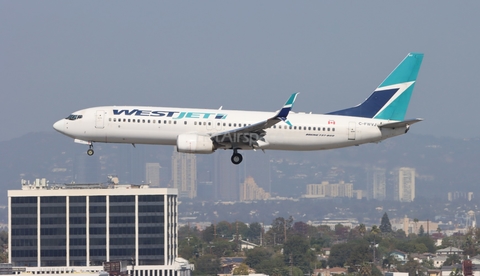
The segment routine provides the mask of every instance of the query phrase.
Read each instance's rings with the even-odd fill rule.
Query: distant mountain
[[[447,191],[471,191],[480,196],[479,182],[480,178],[480,139],[467,140],[410,134],[387,140],[381,143],[349,148],[315,152],[261,151],[244,153],[245,161],[252,163],[261,156],[269,163],[267,169],[257,170],[251,167],[239,165],[239,184],[245,176],[251,175],[258,180],[268,174],[269,188],[272,194],[282,196],[297,197],[305,193],[306,184],[319,183],[323,180],[337,181],[342,180],[354,183],[354,189],[366,189],[366,168],[373,166],[383,167],[389,170],[399,167],[415,167],[417,174],[417,195],[425,197],[437,197],[445,199]],[[174,148],[169,146],[158,146],[103,144],[95,144],[95,155],[91,157],[86,156],[87,146],[76,144],[70,139],[53,131],[30,133],[21,137],[7,141],[0,142],[0,172],[4,194],[0,198],[0,205],[6,205],[7,201],[6,190],[11,189],[20,189],[21,178],[32,181],[36,178],[45,178],[52,183],[91,182],[105,182],[109,174],[118,175],[122,183],[141,183],[144,179],[146,162],[158,162],[161,166],[161,185],[166,187],[170,184],[171,156]],[[213,181],[212,174],[216,172],[215,167],[214,155],[197,155],[198,181]],[[223,153],[219,162],[231,162]]]

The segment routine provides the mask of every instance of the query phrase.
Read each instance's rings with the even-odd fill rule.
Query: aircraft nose
[[[56,122],[53,124],[53,128],[57,131],[62,133],[64,130],[64,123],[63,119],[61,120],[60,120]]]

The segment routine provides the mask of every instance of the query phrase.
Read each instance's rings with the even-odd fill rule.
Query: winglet
[[[300,93],[293,93],[282,108],[274,117],[278,118],[284,121],[286,121],[286,119],[288,115],[292,108],[297,96]]]

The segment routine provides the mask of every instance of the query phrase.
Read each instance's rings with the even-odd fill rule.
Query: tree
[[[269,275],[285,275],[285,276],[289,275],[289,269],[285,265],[282,254],[275,254],[270,258],[262,260],[254,269],[255,269],[257,273],[263,273]]]
[[[255,222],[250,224],[247,233],[247,239],[251,241],[259,241],[260,237],[262,233],[262,229],[263,229],[261,224],[257,222]]]
[[[421,225],[419,229],[419,231],[418,235],[421,236],[425,235],[425,231],[423,227],[423,225]]]
[[[383,233],[389,233],[393,232],[392,229],[392,227],[387,214],[386,211],[382,217],[380,227],[380,231]]]
[[[249,275],[249,267],[245,264],[243,263],[241,264],[233,270],[233,275]]]
[[[294,223],[293,228],[294,233],[305,236],[307,235],[308,225],[306,223],[299,221]]]
[[[340,244],[336,244],[331,247],[330,256],[329,254],[328,260],[328,264],[331,268],[337,266],[342,267],[346,263],[352,249],[349,243],[342,243]]]
[[[216,226],[216,231],[217,237],[226,238],[231,238],[235,232],[233,229],[232,225],[229,222],[225,221],[220,221]]]
[[[421,264],[420,264],[416,261],[412,259],[410,259],[403,265],[398,266],[399,273],[400,272],[408,272],[409,274],[409,276],[423,276],[425,275],[423,272]]]
[[[364,236],[366,232],[366,228],[365,224],[360,224],[359,227],[359,231],[362,237]]]
[[[195,270],[193,271],[193,275],[217,275],[217,274],[220,270],[220,260],[215,256],[210,254],[206,254],[198,258],[195,262]]]
[[[254,269],[257,269],[259,264],[264,260],[267,260],[271,258],[273,254],[273,251],[263,247],[257,247],[246,251],[246,257],[245,263],[250,267]]]
[[[272,222],[272,226],[268,232],[266,233],[265,237],[268,242],[268,244],[273,245],[282,244],[285,242],[286,234],[290,232],[292,227],[293,218],[289,216],[289,219],[285,219],[282,217],[278,217]]]
[[[299,268],[305,273],[309,272],[310,263],[315,260],[315,256],[313,252],[310,248],[309,244],[306,238],[299,235],[295,235],[290,237],[284,245],[283,250],[284,248],[284,263],[286,264],[295,266]]]
[[[455,264],[460,264],[462,260],[461,260],[460,256],[456,254],[451,254],[453,255],[448,255],[447,259],[446,260],[443,264],[443,266],[451,266]]]

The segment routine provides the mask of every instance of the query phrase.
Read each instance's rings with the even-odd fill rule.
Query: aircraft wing
[[[211,139],[216,143],[220,145],[224,145],[229,144],[233,147],[245,145],[252,145],[256,144],[258,145],[257,141],[261,139],[265,134],[264,130],[271,127],[279,122],[284,121],[290,125],[287,119],[287,117],[292,108],[298,94],[299,93],[293,93],[282,108],[272,117],[260,122],[246,126],[219,133],[215,133],[211,135]]]

